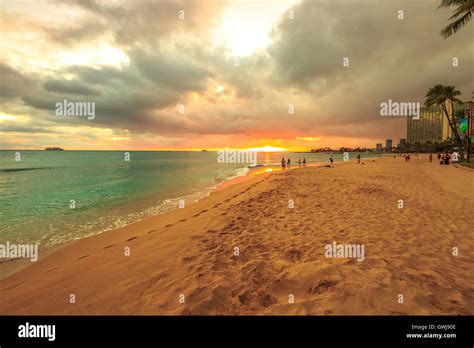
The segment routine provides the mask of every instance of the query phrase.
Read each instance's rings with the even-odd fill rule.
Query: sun
[[[215,39],[223,43],[229,50],[232,56],[246,57],[252,54],[256,51],[265,47],[272,43],[269,34],[277,21],[281,18],[282,14],[294,4],[296,0],[264,1],[248,1],[238,0],[229,4],[224,13],[219,27],[216,28]]]
[[[252,151],[261,152],[284,152],[287,150],[285,149],[280,147],[276,147],[270,146],[266,145],[268,146],[258,147],[256,147],[248,149],[248,150]]]

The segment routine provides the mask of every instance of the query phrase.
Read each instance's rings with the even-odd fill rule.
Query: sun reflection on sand
[[[251,174],[256,175],[267,173],[281,171],[282,169],[276,166],[275,166],[271,168],[264,168],[260,170],[257,170],[253,172],[251,172]]]

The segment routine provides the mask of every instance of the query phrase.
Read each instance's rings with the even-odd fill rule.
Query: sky
[[[401,102],[423,102],[426,91],[435,84],[454,85],[462,92],[461,100],[472,100],[474,65],[474,23],[469,24],[451,38],[444,39],[438,34],[447,23],[452,10],[438,7],[440,1],[424,0],[264,0],[206,1],[32,0],[0,0],[0,149],[42,149],[49,146],[57,146],[70,150],[184,150],[270,147],[298,151],[327,147],[372,147],[390,137],[397,145],[399,138],[406,138],[406,117],[380,116],[380,104],[389,100]],[[57,113],[57,104],[65,101],[72,103],[94,103],[94,117],[62,115]],[[453,66],[453,57],[458,59],[458,66]]]

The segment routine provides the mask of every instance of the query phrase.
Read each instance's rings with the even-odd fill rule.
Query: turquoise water
[[[235,177],[243,175],[248,171],[247,164],[217,164],[217,152],[130,152],[130,161],[124,161],[124,151],[20,151],[22,161],[15,161],[15,151],[0,151],[0,243],[39,243],[42,249],[126,225],[144,218],[177,208],[180,198],[189,204],[207,196],[218,184]],[[315,154],[259,153],[258,163],[266,165],[279,164],[281,157],[291,157],[295,166],[298,158],[306,157],[308,163],[326,161],[329,155]],[[75,200],[75,209],[70,209],[71,200]],[[341,155],[334,155],[335,160],[341,160]]]

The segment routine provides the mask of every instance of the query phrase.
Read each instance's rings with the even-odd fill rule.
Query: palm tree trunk
[[[461,139],[456,127],[456,123],[450,118],[448,113],[446,107],[445,103],[442,103],[441,105],[448,122],[449,125],[455,138],[459,148],[459,152],[461,159],[464,159],[463,148],[462,139]],[[454,111],[452,103],[450,100],[451,104],[451,108],[453,112],[453,118],[454,116]]]
[[[458,146],[460,151],[459,152],[461,159],[464,159],[463,146],[463,140],[460,135],[459,130],[456,124],[456,122],[454,118],[455,113],[454,112],[454,107],[453,102],[451,99],[450,102],[452,113],[452,123],[453,131],[455,135]]]

